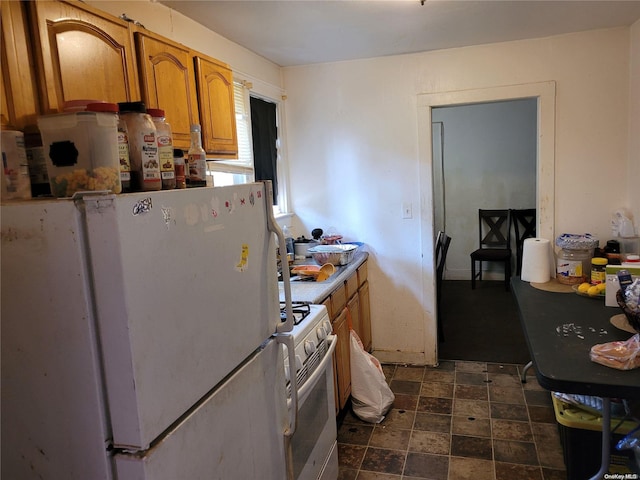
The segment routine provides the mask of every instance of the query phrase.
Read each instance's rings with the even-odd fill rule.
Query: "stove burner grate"
[[[298,325],[301,321],[309,315],[311,311],[310,304],[305,302],[294,302],[292,305],[292,310],[294,318],[294,325]],[[286,308],[284,303],[280,303],[280,317],[282,322],[286,322]]]

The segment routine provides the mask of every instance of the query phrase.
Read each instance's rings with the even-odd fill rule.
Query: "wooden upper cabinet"
[[[190,143],[190,125],[199,123],[194,67],[191,52],[188,48],[165,38],[145,31],[135,33],[136,49],[139,67],[142,98],[147,107],[164,109],[167,122],[171,125],[173,137],[173,143],[175,147],[188,150]]]
[[[235,119],[234,89],[231,69],[225,64],[203,55],[197,54],[195,60],[197,87],[204,148],[207,153],[218,158],[237,158],[238,153],[236,124]]]
[[[30,1],[29,5],[38,53],[39,86],[43,112],[48,113],[60,111],[65,101],[80,99],[94,99],[112,102],[135,101],[140,100],[131,28],[129,23],[78,2],[42,1]]]
[[[36,125],[38,109],[34,71],[31,61],[33,56],[31,51],[24,2],[8,1],[0,2],[1,10],[1,31],[0,46],[2,63],[1,67],[2,75],[0,75],[1,101],[0,120],[3,127],[22,129],[28,125]]]

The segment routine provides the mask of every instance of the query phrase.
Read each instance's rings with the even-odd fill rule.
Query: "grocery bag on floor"
[[[352,406],[354,414],[363,421],[374,423],[380,423],[393,404],[395,397],[387,383],[380,363],[374,356],[365,351],[362,342],[354,330],[350,328],[350,349]],[[351,327],[351,321],[349,317],[349,326]]]

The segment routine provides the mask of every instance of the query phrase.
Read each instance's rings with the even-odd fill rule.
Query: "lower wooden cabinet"
[[[337,338],[337,342],[334,359],[335,363],[337,390],[337,401],[338,411],[344,408],[351,393],[350,351],[350,334],[347,319],[347,310],[345,307],[333,323],[333,331]]]
[[[333,332],[338,338],[333,360],[334,364],[334,378],[336,413],[340,412],[346,405],[351,393],[350,331],[348,319],[350,315],[353,328],[360,338],[367,351],[371,351],[372,346],[371,335],[369,296],[369,286],[366,280],[362,283],[357,282],[359,273],[355,272],[342,285],[333,291],[331,295],[321,303],[327,307],[332,323]],[[366,271],[366,260],[363,267],[359,267],[358,271]]]

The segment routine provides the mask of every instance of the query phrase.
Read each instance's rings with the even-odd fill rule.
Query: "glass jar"
[[[153,191],[162,189],[160,166],[158,155],[157,130],[151,116],[146,113],[146,105],[142,102],[124,102],[119,104],[121,117],[126,123],[129,141],[129,155],[131,167],[131,188],[136,191]]]
[[[591,260],[591,284],[596,285],[602,283],[606,283],[606,266],[608,262],[606,258],[596,257]]]
[[[186,188],[186,169],[185,162],[184,153],[182,149],[173,149],[173,157],[175,170],[176,184],[176,188],[181,189]]]
[[[594,238],[589,234],[580,235],[572,234],[562,234],[556,240],[556,245],[561,249],[556,253],[557,260],[556,267],[556,279],[559,283],[571,285],[583,283],[590,279],[591,269],[591,260],[593,256],[594,249],[598,247],[598,240]]]
[[[152,118],[157,130],[158,154],[159,158],[162,182],[162,189],[176,189],[176,184],[175,167],[173,157],[173,149],[172,132],[170,124],[166,121],[165,112],[161,109],[154,109],[148,108],[147,112]]]

